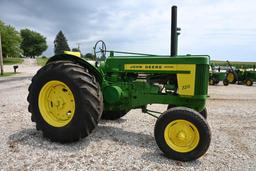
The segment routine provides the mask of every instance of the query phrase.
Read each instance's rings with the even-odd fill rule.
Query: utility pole
[[[1,36],[1,32],[0,35],[0,64],[1,74],[2,76],[4,71],[3,70],[3,62],[2,49]]]

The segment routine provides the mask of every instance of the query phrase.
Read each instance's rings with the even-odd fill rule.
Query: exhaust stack
[[[171,15],[171,43],[170,56],[177,56],[178,44],[178,35],[181,34],[177,31],[180,31],[180,28],[177,28],[177,6],[172,6]]]

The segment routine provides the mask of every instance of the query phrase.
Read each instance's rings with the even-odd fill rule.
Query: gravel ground
[[[29,76],[33,76],[35,73],[40,67],[36,65],[36,59],[24,58],[24,62],[21,64],[14,64],[17,65],[18,65],[17,72],[18,74],[11,76],[14,77]],[[4,72],[14,72],[13,66],[15,66],[13,65],[4,65]],[[7,79],[5,78],[0,78],[0,82],[3,79]]]
[[[207,153],[202,157],[195,161],[185,163],[166,159],[156,145],[153,134],[154,126],[156,119],[144,114],[139,110],[133,110],[121,119],[114,121],[100,121],[99,125],[90,136],[76,143],[66,144],[53,143],[42,137],[42,133],[35,130],[35,124],[31,122],[30,115],[27,110],[28,105],[26,99],[28,93],[27,89],[30,83],[29,77],[23,77],[9,81],[0,80],[0,142],[0,170],[256,170],[256,108],[255,104],[256,100],[256,86],[250,87],[239,85],[231,85],[226,87],[221,85],[209,87],[210,98],[207,103],[208,115],[208,119],[212,132],[212,140],[211,145]],[[149,107],[154,110],[163,111],[166,109],[166,105],[153,105]]]

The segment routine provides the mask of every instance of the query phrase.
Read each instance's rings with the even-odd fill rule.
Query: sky
[[[0,0],[0,20],[17,28],[17,30],[27,28],[40,33],[47,38],[48,49],[44,53],[45,56],[53,56],[53,42],[57,33],[62,30],[66,37],[71,48],[77,47],[79,43],[82,53],[91,53],[94,45],[97,40],[104,40],[108,50],[129,51],[155,54],[168,55],[170,50],[170,29],[171,21],[170,14],[172,5],[178,5],[178,25],[181,29],[181,34],[179,37],[178,54],[210,55],[211,59],[220,60],[247,61],[256,61],[256,0],[162,0],[92,0],[94,1],[81,0]]]

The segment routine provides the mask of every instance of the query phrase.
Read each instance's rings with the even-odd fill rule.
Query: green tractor
[[[226,70],[225,72],[224,72],[220,70],[220,65],[217,70],[216,67],[212,65],[210,66],[209,79],[209,84],[212,85],[216,85],[221,81],[222,81],[224,86],[228,86],[229,85],[229,81],[228,81],[226,76],[227,76]]]
[[[227,78],[229,82],[233,84],[237,83],[240,84],[244,84],[248,86],[252,86],[254,84],[252,83],[256,81],[256,71],[254,70],[247,70],[246,68],[238,69],[234,69],[229,61],[227,59],[226,63],[227,62],[230,69],[228,70],[227,74]]]
[[[194,160],[205,154],[210,144],[211,138],[211,132],[206,119],[207,114],[206,109],[206,103],[208,87],[209,67],[209,56],[205,55],[195,56],[188,55],[180,56],[177,55],[177,6],[172,6],[172,21],[171,54],[166,56],[124,52],[108,51],[103,41],[98,41],[94,47],[95,55],[98,57],[96,61],[86,61],[79,57],[69,54],[56,55],[49,59],[46,65],[39,70],[32,80],[29,90],[28,100],[29,104],[28,110],[32,113],[32,121],[36,123],[36,128],[42,131],[44,136],[48,138],[52,141],[64,143],[77,141],[89,135],[96,127],[100,119],[104,119],[115,120],[121,118],[131,110],[139,108],[145,113],[157,118],[154,131],[155,139],[157,144],[163,153],[169,158],[182,161],[187,161]],[[164,112],[154,111],[147,109],[147,104],[164,104],[168,105],[168,109]],[[124,53],[121,55],[116,55],[120,53]]]

